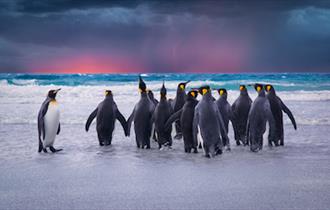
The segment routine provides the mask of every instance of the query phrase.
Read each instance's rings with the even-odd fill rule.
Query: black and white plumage
[[[199,89],[199,91],[202,95],[202,99],[198,103],[195,108],[193,127],[193,135],[196,142],[197,140],[197,134],[199,130],[201,136],[201,140],[206,157],[211,157],[218,154],[222,154],[223,141],[228,142],[228,137],[225,131],[224,124],[220,113],[217,106],[214,102],[213,98],[211,94],[210,86],[204,86]]]
[[[61,149],[55,149],[53,145],[54,144],[56,135],[60,133],[60,112],[59,108],[58,103],[55,98],[57,94],[60,89],[56,89],[58,90],[50,90],[48,93],[47,97],[43,103],[42,104],[38,114],[38,137],[39,143],[38,152],[44,151],[46,153],[48,147],[53,153],[63,150]]]

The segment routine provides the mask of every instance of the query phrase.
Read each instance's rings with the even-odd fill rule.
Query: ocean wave
[[[19,86],[26,85],[24,86],[29,85],[37,85],[37,80],[35,79],[13,79],[12,81],[13,85],[21,85]]]

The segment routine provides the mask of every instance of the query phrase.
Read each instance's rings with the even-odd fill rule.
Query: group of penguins
[[[179,139],[183,137],[185,153],[197,153],[199,148],[204,150],[205,157],[211,157],[222,154],[224,148],[230,151],[230,144],[228,136],[228,126],[230,120],[233,126],[235,140],[237,145],[249,145],[251,151],[256,152],[262,149],[263,143],[263,135],[266,130],[266,123],[269,122],[269,129],[268,142],[269,146],[284,146],[283,111],[288,115],[295,129],[297,128],[295,120],[291,112],[277,95],[273,86],[269,84],[248,84],[254,87],[258,94],[257,98],[252,102],[245,85],[239,85],[240,95],[232,105],[228,104],[226,88],[216,89],[220,97],[216,100],[212,95],[210,86],[206,85],[198,88],[192,88],[186,94],[186,87],[189,81],[178,84],[175,99],[167,99],[167,90],[163,81],[160,91],[160,101],[155,99],[152,91],[148,89],[141,76],[139,76],[139,87],[140,97],[127,121],[117,107],[111,90],[105,90],[105,98],[89,116],[84,129],[88,131],[92,121],[96,118],[96,128],[100,146],[111,145],[112,137],[116,119],[121,123],[126,137],[130,135],[131,126],[134,122],[136,147],[150,149],[150,138],[158,143],[159,149],[172,146],[172,124],[175,124],[176,134],[174,138]],[[39,151],[47,152],[47,147],[54,153],[61,150],[53,147],[56,135],[60,133],[59,110],[55,97],[60,89],[49,91],[46,99],[41,106],[38,116]],[[198,94],[202,94],[202,99],[197,101]]]

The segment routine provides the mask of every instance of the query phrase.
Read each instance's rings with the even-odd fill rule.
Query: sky
[[[0,0],[0,72],[59,73],[86,73],[181,72],[239,73],[248,72],[330,72],[330,1],[304,0],[257,0],[245,1],[241,0],[213,1],[180,0],[175,1],[157,0],[152,1],[132,0],[110,1],[80,0]]]

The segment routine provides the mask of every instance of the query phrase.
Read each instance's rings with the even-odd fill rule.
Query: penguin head
[[[186,86],[190,81],[189,79],[187,82],[179,83],[178,86],[178,90],[184,91],[186,87]]]
[[[207,85],[203,86],[199,88],[199,93],[202,95],[204,95],[208,93],[209,91],[210,93],[210,87]]]
[[[112,96],[112,91],[110,90],[105,90],[105,95],[106,97],[111,96]]]
[[[162,98],[166,97],[167,91],[165,87],[164,80],[161,88],[160,91],[161,98]]]
[[[221,88],[217,90],[220,96],[220,97],[225,96],[227,96],[227,90],[225,88]]]
[[[274,87],[270,84],[266,84],[265,87],[266,92],[269,93],[274,93],[275,91]]]
[[[243,92],[241,91],[246,91],[247,90],[245,85],[240,85],[239,88],[240,91]]]
[[[259,83],[255,83],[254,86],[255,89],[258,93],[262,91],[263,89],[263,85]]]
[[[50,90],[48,93],[48,97],[52,99],[55,99],[56,96],[59,90],[60,92],[61,88],[54,90]]]
[[[153,99],[154,97],[153,91],[149,89],[147,89],[147,92],[150,99]]]
[[[188,97],[197,98],[198,94],[198,90],[194,89],[190,90],[188,93]]]
[[[146,85],[141,76],[140,74],[139,77],[139,89],[140,93],[146,93]]]

